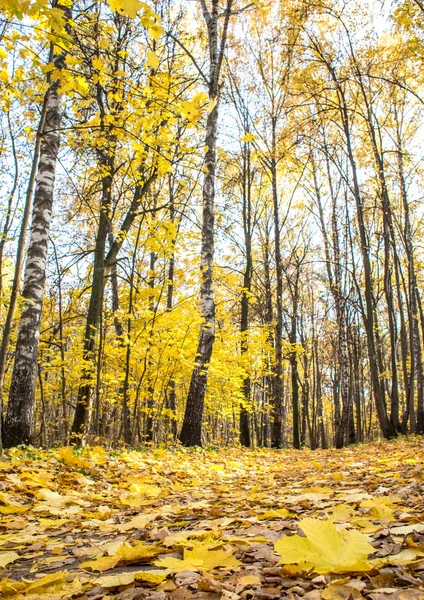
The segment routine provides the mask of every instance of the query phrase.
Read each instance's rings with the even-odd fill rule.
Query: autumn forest
[[[110,446],[179,443],[185,446],[229,445],[324,448],[424,432],[423,339],[423,245],[422,93],[424,8],[419,0],[388,3],[344,1],[198,1],[81,0],[50,3],[44,0],[0,0],[0,151],[1,197],[0,282],[2,441],[4,448],[30,443],[42,447],[104,441]]]
[[[0,0],[0,533],[0,598],[21,600],[424,600],[424,163],[424,2],[413,0]]]

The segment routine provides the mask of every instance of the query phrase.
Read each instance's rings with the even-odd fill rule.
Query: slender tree
[[[209,365],[212,354],[215,332],[215,307],[213,287],[213,264],[215,235],[214,226],[214,208],[216,177],[216,150],[221,71],[227,40],[228,29],[232,12],[233,0],[226,0],[225,7],[222,11],[218,0],[211,0],[209,8],[206,0],[200,0],[203,17],[207,30],[209,58],[209,75],[207,79],[208,95],[212,107],[207,118],[205,143],[207,148],[205,155],[205,175],[203,185],[203,202],[201,260],[201,275],[202,279],[200,291],[201,314],[203,318],[197,350],[195,367],[192,374],[186,405],[183,424],[179,439],[184,446],[202,445],[202,421]],[[224,21],[220,32],[220,19]]]
[[[40,134],[41,142],[39,153],[38,170],[32,210],[31,230],[27,254],[22,295],[24,299],[24,306],[20,317],[18,337],[15,352],[15,357],[6,418],[4,424],[4,446],[9,447],[30,442],[37,373],[37,356],[48,251],[49,232],[52,214],[56,171],[60,141],[60,127],[62,120],[62,112],[60,88],[60,77],[50,78],[45,101],[45,118]],[[58,49],[53,51],[51,62],[58,73],[65,68],[66,51],[58,44],[53,45]],[[61,38],[65,35],[66,24],[71,16],[71,8],[58,4],[54,7],[63,12],[63,27]]]

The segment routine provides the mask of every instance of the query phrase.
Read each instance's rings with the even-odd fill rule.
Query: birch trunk
[[[228,26],[231,13],[232,0],[227,0],[226,7],[223,13],[225,20],[221,37],[218,32],[219,6],[218,0],[212,0],[210,12],[207,6],[206,0],[201,0],[203,16],[207,26],[209,48],[210,70],[208,85],[209,99],[217,103],[208,115],[205,142],[207,149],[205,155],[205,174],[203,186],[203,205],[201,255],[201,272],[202,280],[200,290],[201,313],[203,318],[196,355],[196,360],[190,384],[182,429],[180,435],[180,440],[183,445],[188,446],[201,445],[201,438],[202,422],[209,364],[211,359],[215,332],[215,308],[213,284],[214,230],[214,208],[216,169],[216,152],[220,72],[225,49]]]
[[[23,295],[24,302],[19,324],[18,336],[7,411],[4,427],[4,446],[9,447],[30,442],[37,373],[37,357],[39,342],[41,316],[45,282],[49,232],[52,214],[57,158],[60,141],[59,129],[62,119],[61,98],[59,94],[60,79],[50,80],[49,88],[46,93],[46,112],[45,123],[43,128],[37,179],[33,203],[31,230],[24,276]],[[53,55],[53,62],[56,69],[64,68],[64,54]],[[66,18],[70,18],[70,10],[66,8],[64,12]]]
[[[25,248],[25,244],[31,213],[31,206],[37,174],[43,130],[45,126],[48,92],[47,90],[44,100],[37,133],[30,174],[27,188],[23,215],[19,235],[16,255],[15,260],[15,266],[12,286],[6,318],[3,329],[3,333],[0,348],[0,415],[3,416],[3,395],[4,379],[6,371],[9,345],[12,331],[12,325],[15,314],[21,282],[24,263]],[[3,446],[1,427],[0,428],[0,452]]]

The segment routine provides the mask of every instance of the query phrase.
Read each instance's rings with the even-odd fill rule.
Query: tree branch
[[[175,36],[171,33],[169,32],[168,31],[166,35],[172,39],[178,44],[191,60],[193,64],[206,84],[207,85],[209,85],[209,81],[208,79],[192,54],[182,42]]]
[[[109,268],[113,265],[125,239],[136,217],[139,213],[138,209],[139,209],[141,202],[149,190],[154,181],[158,178],[156,169],[143,184],[137,185],[131,205],[124,219],[117,235],[105,259],[105,267]],[[155,209],[145,210],[146,213],[154,210]]]

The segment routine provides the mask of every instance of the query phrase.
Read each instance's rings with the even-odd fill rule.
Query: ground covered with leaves
[[[318,451],[221,449],[212,451],[162,450],[108,452],[101,448],[88,448],[77,454],[70,447],[51,450],[15,449],[0,460],[0,598],[48,599],[190,600],[286,599],[335,600],[424,600],[424,490],[423,439],[415,438],[338,450]]]

